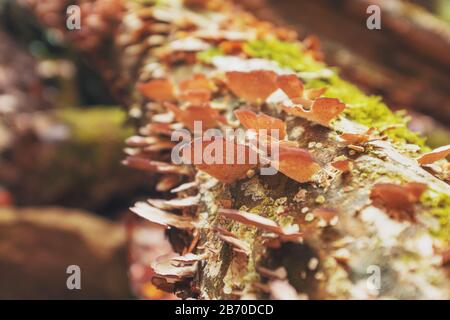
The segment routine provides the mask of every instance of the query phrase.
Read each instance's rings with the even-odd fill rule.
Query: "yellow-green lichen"
[[[247,211],[263,216],[268,218],[274,221],[279,225],[283,227],[291,226],[294,222],[294,217],[280,214],[278,210],[279,208],[283,208],[286,200],[283,198],[277,199],[275,200],[269,197],[268,197],[263,200],[256,206]]]
[[[107,141],[122,141],[131,135],[133,131],[131,128],[124,128],[124,124],[126,120],[126,114],[120,107],[97,107],[93,108],[80,109],[74,108],[64,108],[56,111],[56,116],[64,123],[68,125],[75,140],[85,142],[97,141],[100,139]]]
[[[212,60],[214,57],[224,55],[224,52],[218,47],[213,47],[209,49],[199,52],[196,56],[197,60],[206,64],[208,64],[212,62]]]
[[[297,42],[292,43],[288,42],[280,41],[276,39],[267,39],[263,40],[253,40],[246,43],[243,48],[244,50],[249,56],[257,58],[262,58],[275,61],[283,67],[286,67],[298,72],[307,71],[316,71],[324,69],[326,65],[314,59],[314,57],[310,54],[303,52],[301,43]]]
[[[355,122],[384,131],[395,142],[416,144],[422,148],[422,152],[426,150],[425,139],[421,137],[407,128],[408,118],[402,113],[394,113],[382,102],[380,97],[376,96],[368,96],[355,86],[342,79],[335,73],[326,79],[304,79],[307,88],[318,88],[327,87],[326,97],[335,98],[339,99],[347,105],[344,115]],[[244,51],[252,57],[263,58],[275,61],[283,67],[286,67],[298,72],[311,72],[325,69],[326,65],[314,59],[312,55],[303,50],[301,43],[295,43],[285,42],[273,39],[255,40],[247,42],[244,46]]]
[[[306,88],[317,88],[326,87],[327,91],[324,95],[325,97],[336,98],[345,103],[347,107],[344,111],[344,115],[351,120],[369,127],[373,127],[384,132],[390,138],[395,142],[406,143],[412,143],[421,147],[423,151],[427,150],[425,139],[418,134],[408,129],[407,126],[409,119],[403,111],[393,112],[389,109],[387,105],[383,103],[381,98],[377,96],[368,96],[354,85],[334,75],[325,81],[323,80],[311,80],[306,83]]]
[[[421,199],[422,204],[427,208],[429,214],[433,217],[439,221],[439,227],[431,231],[433,235],[447,243],[450,243],[450,195],[445,193],[437,192],[433,190],[427,190],[423,195]]]

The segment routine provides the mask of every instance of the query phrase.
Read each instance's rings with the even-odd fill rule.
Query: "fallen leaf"
[[[177,198],[169,200],[157,199],[148,199],[148,202],[152,205],[161,209],[187,208],[188,207],[197,206],[199,202],[199,196],[190,196],[192,197],[181,198]]]
[[[370,195],[373,205],[385,208],[392,217],[400,221],[404,220],[415,221],[414,212],[414,205],[419,201],[420,197],[427,188],[426,184],[416,183],[409,183],[404,185],[400,185],[391,183],[380,183],[373,186]]]
[[[247,255],[251,252],[250,247],[246,242],[235,237],[229,236],[223,234],[219,234],[218,237],[225,242],[241,250]]]
[[[203,74],[196,74],[190,79],[182,81],[179,85],[180,93],[179,98],[184,101],[187,101],[193,104],[201,105],[210,101],[214,86],[212,82]]]
[[[348,145],[354,145],[358,146],[363,144],[369,141],[370,137],[370,135],[374,130],[374,128],[369,128],[366,132],[362,133],[344,133],[340,135],[340,138]]]
[[[175,99],[173,91],[173,87],[170,81],[166,79],[156,79],[143,83],[138,83],[137,88],[144,96],[150,99],[158,102],[171,101]]]
[[[313,102],[309,110],[305,110],[303,106],[301,105],[288,106],[282,105],[282,109],[287,113],[296,116],[304,118],[308,120],[322,125],[328,127],[330,126],[330,122],[336,118],[345,109],[345,105],[337,99],[331,98],[319,98]],[[298,99],[295,101],[298,102]]]
[[[277,169],[282,173],[287,176],[296,181],[302,183],[310,181],[313,175],[321,169],[320,165],[315,162],[308,151],[304,149],[299,148],[287,147],[280,145],[278,157],[278,161],[272,161],[272,166]]]
[[[433,151],[426,153],[420,157],[417,160],[420,165],[424,165],[433,163],[437,161],[446,158],[449,154],[450,156],[450,145],[446,145],[433,150]]]
[[[192,132],[194,132],[195,126],[195,121],[201,123],[202,130],[205,130],[217,127],[219,124],[219,122],[225,122],[224,118],[221,116],[219,111],[208,106],[190,106],[183,110],[171,103],[165,103],[166,108],[170,111],[174,113],[176,119],[180,122]]]
[[[304,98],[309,100],[313,100],[317,99],[323,95],[327,90],[327,88],[325,87],[323,88],[314,88],[306,90],[305,91],[303,95]]]
[[[346,159],[344,160],[337,160],[331,163],[332,166],[337,169],[345,173],[346,172],[350,172],[352,168],[352,163],[350,160]]]
[[[255,168],[258,164],[257,154],[252,157],[255,161],[251,161],[250,155],[252,152],[247,146],[216,136],[210,141],[205,141],[201,138],[197,138],[192,141],[182,149],[182,156],[184,163],[194,164],[197,169],[205,172],[222,182],[227,183],[231,183],[245,177],[248,170]],[[226,150],[233,150],[232,157],[226,155],[231,153]],[[200,158],[197,164],[195,161],[196,158]],[[197,152],[198,156],[194,156]],[[221,149],[222,154],[219,153]]]
[[[267,134],[271,136],[271,130],[277,130],[278,134],[278,139],[283,139],[286,135],[286,124],[281,120],[267,115],[263,113],[257,114],[252,111],[240,109],[235,111],[234,113],[241,124],[243,126],[247,129],[252,129],[257,132],[262,129],[267,130]]]
[[[169,174],[171,175],[166,175],[161,178],[158,182],[156,186],[156,190],[159,192],[165,192],[169,190],[179,183],[180,181],[180,177],[181,176],[177,175]]]
[[[191,264],[205,259],[206,255],[199,255],[191,253],[189,253],[184,255],[178,256],[174,256],[172,259],[172,261],[178,262],[186,264]]]
[[[134,168],[151,172],[167,173],[171,173],[185,175],[189,175],[190,173],[188,169],[182,166],[175,165],[163,162],[150,160],[137,156],[128,156],[121,164]]]
[[[241,223],[259,228],[276,234],[280,236],[283,240],[290,241],[296,241],[302,238],[302,233],[294,231],[287,231],[279,226],[277,223],[270,219],[252,213],[231,209],[225,209],[221,208],[218,212],[219,214],[235,221],[241,222]]]
[[[278,88],[283,90],[290,99],[298,98],[303,96],[303,92],[304,88],[303,84],[296,75],[280,75],[282,76],[278,76],[276,82],[278,86]]]
[[[265,101],[272,93],[278,89],[277,82],[277,75],[274,71],[260,70],[248,72],[231,71],[226,73],[226,83],[230,90],[237,96],[250,103],[259,103]]]
[[[191,218],[183,216],[176,215],[162,210],[154,207],[149,204],[145,202],[137,202],[130,210],[136,214],[149,221],[156,224],[166,227],[174,227],[180,229],[195,229],[195,224]]]
[[[337,216],[338,212],[336,209],[328,208],[316,208],[315,210],[314,208],[313,215],[316,217],[322,219],[326,222],[329,223]]]
[[[166,279],[179,280],[186,278],[192,278],[195,274],[197,270],[197,264],[176,266],[172,264],[173,259],[177,256],[170,254],[172,255],[164,255],[159,257],[151,263],[151,266],[156,275],[163,277]]]
[[[176,193],[188,190],[194,188],[198,186],[197,182],[193,181],[191,182],[185,183],[169,191],[172,193]]]

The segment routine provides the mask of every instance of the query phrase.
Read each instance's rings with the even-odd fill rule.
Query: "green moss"
[[[224,52],[218,47],[213,47],[209,49],[199,52],[196,56],[199,61],[207,64],[211,63],[214,57],[224,55]]]
[[[437,192],[433,190],[429,190],[425,192],[421,199],[422,204],[427,208],[429,213],[432,217],[436,218],[439,222],[439,227],[432,231],[433,235],[442,240],[450,244],[450,196],[449,194]]]
[[[421,147],[424,152],[426,150],[425,139],[421,137],[407,128],[407,124],[408,120],[403,113],[394,113],[382,102],[380,97],[374,96],[368,96],[355,86],[342,79],[336,73],[324,80],[320,79],[304,79],[307,88],[316,88],[327,87],[326,97],[335,98],[339,99],[347,105],[344,115],[350,119],[361,124],[381,130],[389,128],[385,133],[395,142],[416,144]],[[244,45],[244,51],[252,57],[263,58],[278,62],[282,67],[286,67],[298,72],[312,72],[325,69],[327,66],[321,62],[317,61],[309,54],[304,52],[301,43],[289,43],[273,39],[250,41]]]
[[[123,128],[123,126],[127,118],[125,113],[120,107],[97,107],[87,109],[67,108],[56,110],[56,116],[71,128],[71,132],[75,140],[81,142],[87,142],[98,141],[101,139],[107,141],[116,141],[123,140],[132,135],[132,129]]]
[[[436,9],[436,11],[437,15],[445,21],[449,23],[450,23],[450,2],[447,0],[437,0]]]
[[[278,62],[282,67],[286,67],[299,72],[306,71],[316,71],[324,69],[326,65],[314,59],[311,54],[306,54],[301,50],[303,49],[301,43],[293,43],[280,41],[276,39],[267,39],[265,40],[254,40],[247,42],[244,46],[244,51],[252,57],[258,58],[262,58]]]
[[[325,97],[336,98],[345,103],[348,107],[344,110],[344,114],[349,119],[369,127],[373,127],[384,132],[390,138],[395,142],[416,144],[421,147],[423,151],[427,150],[425,139],[418,134],[408,129],[407,126],[409,119],[402,111],[396,112],[392,112],[387,105],[383,103],[380,97],[376,96],[366,96],[360,89],[335,75],[325,81],[321,80],[311,80],[306,83],[306,88],[314,88],[327,87],[327,91],[324,95]]]

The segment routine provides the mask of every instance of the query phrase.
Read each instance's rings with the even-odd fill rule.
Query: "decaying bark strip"
[[[109,78],[133,116],[142,124],[139,132],[145,139],[131,138],[128,162],[160,174],[159,191],[167,191],[167,199],[174,196],[169,191],[175,189],[177,199],[189,198],[185,202],[153,200],[134,207],[133,211],[167,227],[173,247],[182,257],[155,263],[159,273],[154,282],[161,288],[177,291],[180,296],[204,299],[265,297],[280,298],[425,298],[448,299],[450,284],[444,258],[450,242],[448,164],[442,159],[421,168],[417,160],[427,149],[420,138],[407,130],[403,116],[394,114],[375,98],[365,96],[317,59],[321,57],[314,42],[297,42],[295,33],[257,20],[226,1],[158,1],[153,4],[125,0],[120,7],[117,1],[104,0],[95,3],[120,8],[115,14],[118,25],[107,33],[115,38],[113,42],[101,40],[86,48],[108,49],[102,66],[109,65]],[[240,125],[233,113],[240,108],[282,120],[286,125],[287,138],[277,143],[288,151],[280,162],[281,172],[273,176],[259,175],[259,167],[250,168],[241,176],[242,167],[218,167],[177,165],[170,163],[170,150],[149,146],[167,143],[173,131],[200,119],[209,127],[224,129]],[[314,170],[298,178],[304,167],[295,165],[295,159],[314,165]],[[287,279],[273,281],[270,270],[286,269]],[[380,286],[366,284],[374,269],[380,272]],[[105,22],[103,10],[90,10],[85,14]],[[95,27],[90,26],[83,34],[100,39]],[[191,264],[188,254],[195,254],[197,258]],[[277,121],[257,122],[260,127]],[[389,196],[393,189],[399,197]],[[41,2],[30,1],[38,8]],[[187,182],[189,187],[178,187]]]

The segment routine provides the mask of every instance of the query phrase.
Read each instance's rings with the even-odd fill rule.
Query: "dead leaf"
[[[138,83],[137,88],[144,96],[152,100],[159,102],[169,101],[173,101],[175,98],[173,91],[173,87],[170,81],[166,79],[156,79],[143,83]]]
[[[250,103],[259,103],[265,101],[272,93],[278,89],[277,82],[277,75],[274,71],[258,70],[257,71],[245,72],[234,71],[226,73],[226,83],[230,90],[237,96]]]
[[[208,106],[190,106],[183,110],[171,103],[166,103],[165,105],[169,111],[173,112],[176,119],[192,132],[194,132],[195,126],[195,122],[201,123],[202,130],[205,130],[217,127],[219,126],[219,122],[225,122],[224,118],[220,115],[219,111]]]
[[[427,188],[426,184],[418,183],[409,183],[404,185],[400,185],[389,183],[380,183],[373,186],[370,195],[372,202],[375,206],[385,208],[392,217],[398,220],[403,221],[401,220],[415,221],[414,212],[414,205],[419,201],[420,197]]]
[[[338,99],[330,98],[319,98],[313,102],[309,110],[305,110],[302,105],[286,106],[283,105],[282,108],[286,113],[296,116],[304,118],[308,120],[322,125],[328,127],[330,126],[331,121],[335,119],[339,115],[340,115],[345,108],[345,104],[341,103]]]
[[[433,151],[426,153],[420,157],[417,160],[420,165],[424,165],[433,163],[437,161],[446,158],[449,154],[450,156],[450,145],[446,145],[433,150]]]
[[[237,118],[243,126],[247,129],[254,129],[258,134],[260,130],[264,129],[267,131],[267,135],[271,136],[271,130],[276,130],[278,133],[278,139],[283,139],[286,135],[286,124],[281,120],[267,115],[263,113],[257,114],[252,111],[248,110],[241,109],[234,112],[234,113]]]
[[[162,210],[154,207],[149,204],[145,202],[137,202],[130,210],[145,219],[153,223],[166,227],[174,227],[180,229],[195,229],[195,224],[191,218],[183,216],[176,215]]]
[[[287,147],[280,145],[279,152],[279,161],[272,161],[272,165],[285,175],[298,182],[302,183],[310,181],[314,174],[315,174],[321,169],[320,165],[315,162],[308,151],[304,149],[298,148]]]
[[[248,170],[252,169],[258,165],[257,160],[257,156],[252,157],[257,161],[251,161],[250,154],[252,152],[247,146],[216,136],[210,141],[205,141],[201,138],[195,139],[189,144],[182,149],[182,156],[184,163],[194,164],[197,169],[205,172],[224,183],[232,183],[235,181],[245,177]],[[196,152],[201,152],[200,156],[199,163],[195,163],[196,156],[195,155]],[[227,150],[230,150],[234,148],[233,157],[229,156],[227,159]],[[210,155],[209,160],[205,159],[206,153],[207,150],[212,151],[207,155]],[[219,154],[219,150],[223,150],[222,154]]]

